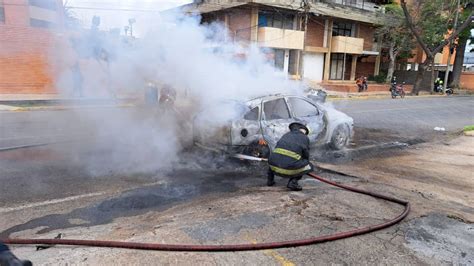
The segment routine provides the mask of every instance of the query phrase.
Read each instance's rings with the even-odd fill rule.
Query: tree
[[[472,23],[473,11],[471,11],[464,22],[456,29],[452,29],[449,35],[451,23],[454,16],[457,5],[453,4],[453,1],[445,0],[440,0],[424,1],[420,2],[417,10],[412,11],[413,15],[409,11],[405,0],[401,0],[401,4],[407,25],[417,41],[418,45],[422,48],[426,55],[426,59],[420,64],[412,93],[418,96],[421,86],[423,76],[427,68],[430,66],[432,71],[430,88],[432,89],[434,78],[434,67],[433,69],[435,55],[439,52],[449,43],[453,40],[466,28]]]
[[[386,79],[386,82],[390,82],[392,79],[395,67],[395,63],[398,58],[406,57],[410,57],[411,52],[415,47],[415,41],[408,28],[404,19],[403,11],[399,5],[393,4],[385,5],[385,18],[384,25],[376,30],[376,35],[381,39],[382,47],[388,50],[389,58],[389,66]]]
[[[452,80],[449,86],[453,88],[459,88],[460,80],[466,48],[468,40],[471,39],[471,43],[473,38],[471,34],[472,25],[462,31],[459,36],[457,41],[457,45],[455,47],[456,54],[455,56],[455,60],[453,65]],[[461,14],[461,20],[465,20],[469,12],[472,7],[472,3],[467,3],[463,6],[463,10]]]
[[[69,0],[66,0],[64,3],[63,8],[63,12],[65,20],[65,24],[66,28],[76,30],[80,28],[81,27],[81,23],[79,19],[76,16],[76,15],[72,9],[69,4]]]

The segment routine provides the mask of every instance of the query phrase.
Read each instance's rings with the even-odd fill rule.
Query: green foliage
[[[470,131],[474,131],[474,125],[468,125],[470,126],[465,126],[464,129],[465,132]]]
[[[457,1],[449,0],[431,0],[429,1],[423,1],[420,10],[416,25],[421,35],[423,41],[431,51],[435,48],[444,41],[449,32],[453,30],[454,22],[457,11]],[[467,18],[471,10],[468,4],[470,0],[463,0],[459,2],[463,9],[459,16],[458,23],[458,27]],[[462,32],[459,37],[460,39],[465,40],[469,38],[471,26]]]
[[[375,33],[382,41],[382,46],[387,49],[391,47],[393,48],[395,57],[401,58],[405,58],[409,57],[410,53],[415,47],[415,40],[406,24],[404,17],[403,11],[398,4],[388,4],[384,6],[385,12],[385,22],[383,26],[378,28]]]
[[[373,81],[377,83],[385,83],[387,75],[387,73],[382,72],[381,71],[379,75],[370,75],[368,78],[369,81]]]

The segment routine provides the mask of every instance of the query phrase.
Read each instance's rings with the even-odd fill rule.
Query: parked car
[[[246,102],[232,101],[223,102],[213,106],[209,106],[203,110],[193,119],[193,140],[195,145],[207,149],[222,152],[231,155],[244,155],[262,158],[267,158],[281,136],[289,131],[288,125],[295,121],[304,121],[310,129],[309,137],[311,146],[327,146],[337,150],[345,148],[353,135],[353,118],[324,104],[306,97],[291,95],[270,95],[253,99]]]

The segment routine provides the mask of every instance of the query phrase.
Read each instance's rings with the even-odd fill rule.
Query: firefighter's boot
[[[0,265],[3,266],[31,266],[32,264],[30,261],[26,260],[21,260],[16,257],[9,249],[3,249],[3,251],[0,250]],[[0,249],[2,245],[3,244],[0,244]]]
[[[298,180],[302,179],[300,178],[302,177],[297,177],[295,178],[290,178],[289,183],[288,181],[287,188],[288,188],[293,191],[301,191],[302,189],[302,187],[298,184]]]
[[[273,171],[270,169],[268,169],[267,176],[267,186],[273,186],[275,183],[274,179],[275,177]]]

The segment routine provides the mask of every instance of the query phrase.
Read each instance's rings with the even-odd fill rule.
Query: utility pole
[[[450,63],[452,55],[452,48],[454,39],[449,42],[448,51],[449,52],[448,54],[447,65],[444,79],[444,83],[443,85],[445,91],[447,89],[450,65]],[[457,26],[459,14],[460,0],[457,0],[456,11],[456,13],[454,23],[453,32],[455,31]]]
[[[299,65],[300,75],[301,80],[303,80],[304,76],[304,58],[306,46],[307,38],[307,28],[309,12],[311,7],[308,0],[302,0],[301,3],[301,8],[303,8],[304,16],[304,26],[303,24],[304,32],[304,38],[303,49],[300,55]]]

